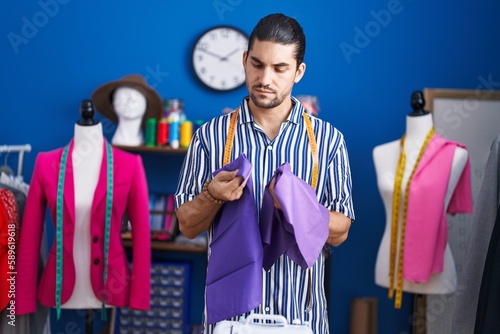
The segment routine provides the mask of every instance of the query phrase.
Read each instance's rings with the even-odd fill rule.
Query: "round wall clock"
[[[241,87],[245,82],[245,75],[242,60],[242,56],[248,45],[248,36],[241,30],[235,27],[225,25],[213,27],[202,33],[197,39],[194,45],[192,53],[192,63],[195,75],[205,86],[218,91],[229,91]]]

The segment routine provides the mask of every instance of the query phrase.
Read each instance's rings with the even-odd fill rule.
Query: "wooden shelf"
[[[168,241],[152,240],[151,243],[151,249],[154,250],[164,251],[183,252],[205,253],[207,250],[207,248],[203,246],[199,246],[187,245],[179,244],[172,241]],[[132,248],[132,239],[122,239],[124,247],[128,248]]]
[[[114,145],[114,147],[127,151],[140,152],[144,152],[164,154],[173,154],[184,155],[187,153],[187,149],[183,148],[180,148],[176,149],[166,146],[167,147],[151,146],[132,146]]]

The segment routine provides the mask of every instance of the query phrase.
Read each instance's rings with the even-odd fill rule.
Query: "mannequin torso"
[[[391,232],[394,185],[394,179],[400,153],[400,139],[374,147],[373,154],[378,186],[383,201],[386,214],[386,226],[378,252],[375,271],[375,281],[377,285],[389,288],[389,279]],[[405,188],[422,146],[428,133],[433,128],[432,113],[420,116],[407,116],[406,123],[406,134],[404,144],[404,151],[406,155],[406,164],[404,170],[401,194],[404,194]],[[432,274],[429,281],[425,283],[416,283],[403,280],[403,291],[421,294],[443,294],[453,292],[456,288],[457,283],[455,266],[449,245],[445,248],[443,272]],[[461,147],[457,147],[453,157],[451,172],[444,203],[446,209],[466,164],[468,156],[467,151]],[[401,211],[399,222],[401,226]]]
[[[74,147],[72,157],[75,194],[75,236],[73,244],[75,269],[75,286],[72,294],[69,300],[60,307],[64,308],[83,309],[102,308],[102,303],[96,297],[92,288],[90,277],[91,277],[90,270],[91,265],[90,258],[90,247],[91,243],[90,232],[90,223],[93,199],[95,190],[98,182],[103,155],[103,145],[104,141],[101,122],[94,125],[84,126],[75,123],[74,142]]]

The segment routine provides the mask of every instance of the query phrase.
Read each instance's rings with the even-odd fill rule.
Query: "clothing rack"
[[[0,153],[4,153],[17,152],[19,153],[18,160],[17,172],[17,176],[22,176],[22,172],[24,155],[25,152],[30,153],[31,149],[32,148],[30,144],[26,144],[24,145],[0,145]]]

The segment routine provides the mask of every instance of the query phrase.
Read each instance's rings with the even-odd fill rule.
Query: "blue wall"
[[[272,1],[224,0],[190,1],[100,1],[41,0],[37,1],[0,1],[0,75],[1,119],[0,144],[31,144],[34,150],[25,157],[24,176],[29,182],[37,153],[65,145],[73,135],[73,124],[79,117],[79,103],[101,84],[132,73],[143,74],[163,97],[184,98],[186,114],[193,119],[208,119],[219,114],[224,107],[236,107],[246,92],[245,87],[223,95],[208,91],[195,80],[190,67],[190,51],[195,38],[208,27],[221,24],[232,24],[249,33],[259,18],[269,13],[282,12],[298,19],[307,35],[306,74],[293,93],[318,95],[321,104],[320,117],[333,123],[345,134],[351,159],[357,220],[352,227],[348,242],[334,250],[331,269],[330,317],[333,334],[348,333],[350,300],[359,296],[374,296],[379,298],[379,333],[409,333],[410,296],[405,295],[403,310],[394,310],[383,289],[374,285],[374,262],[386,219],[377,188],[371,154],[374,146],[400,137],[404,130],[405,114],[410,111],[411,91],[426,87],[453,88],[500,88],[500,2],[492,0],[476,1],[383,0],[369,1]],[[110,138],[114,128],[106,122],[106,135]],[[484,79],[490,82],[490,87],[483,86]],[[8,161],[15,166],[15,157]]]

